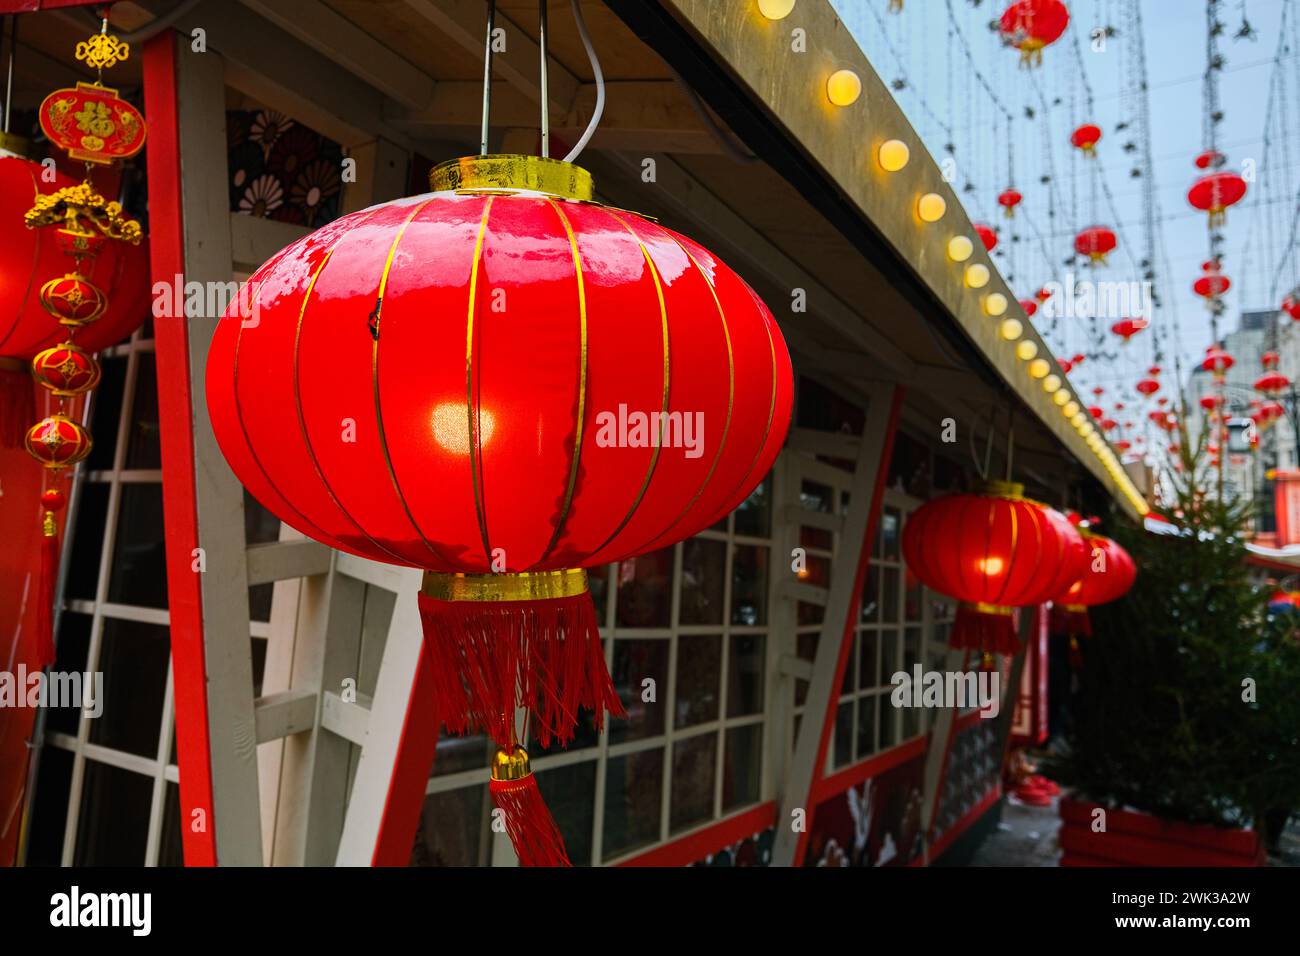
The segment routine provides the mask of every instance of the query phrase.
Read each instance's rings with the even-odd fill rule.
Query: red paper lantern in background
[[[1138,392],[1145,396],[1149,396],[1160,390],[1160,382],[1153,378],[1146,378],[1139,381],[1135,387]]]
[[[1200,366],[1203,370],[1212,372],[1216,379],[1221,380],[1227,372],[1235,363],[1233,356],[1216,345],[1212,345],[1206,349],[1206,356]]]
[[[275,515],[312,538],[370,559],[426,569],[421,605],[440,721],[453,733],[487,732],[503,762],[520,752],[513,722],[517,706],[528,710],[541,745],[572,739],[579,709],[622,711],[607,673],[583,569],[658,550],[710,526],[745,500],[772,465],[787,431],[792,401],[792,366],[771,312],[743,280],[703,247],[639,216],[596,204],[588,174],[568,164],[526,156],[456,160],[433,170],[434,193],[391,202],[342,217],[282,250],[250,278],[259,323],[246,331],[234,310],[218,325],[207,364],[207,400],[217,441],[240,480]],[[340,421],[355,421],[353,441],[340,440]],[[532,862],[567,862],[560,849]],[[493,798],[517,799],[499,787],[494,769]],[[554,828],[543,805],[537,826]]]
[[[1254,386],[1255,390],[1270,396],[1278,394],[1287,389],[1291,383],[1288,377],[1275,370],[1270,370],[1255,381]]]
[[[1111,432],[1116,428],[1118,424],[1114,419],[1108,418],[1103,418],[1100,423],[1100,427],[1106,432]]]
[[[1126,343],[1136,334],[1148,327],[1149,323],[1145,320],[1139,319],[1125,319],[1114,323],[1111,327],[1111,332],[1119,337]]]
[[[1009,188],[1000,193],[997,199],[998,203],[1004,208],[1006,218],[1013,218],[1016,207],[1022,202],[1023,198],[1022,194],[1013,188]]]
[[[1288,295],[1282,302],[1281,309],[1294,320],[1300,321],[1300,297],[1293,295]]]
[[[1073,364],[1067,359],[1061,359],[1058,363],[1063,371],[1068,374],[1073,370]]]
[[[1076,253],[1087,256],[1092,264],[1105,264],[1107,255],[1116,248],[1117,242],[1115,233],[1107,227],[1101,226],[1091,226],[1080,231],[1075,237],[1074,246]]]
[[[1006,482],[989,482],[981,492],[949,494],[925,503],[907,519],[901,543],[908,568],[927,586],[960,602],[952,632],[951,645],[991,653],[1015,653],[1019,648],[1012,620],[1013,608],[1038,604],[1080,576],[1085,552],[1082,539],[1063,514],[1023,498],[1023,485]]]
[[[1157,376],[1161,374],[1162,368],[1158,365],[1154,365],[1148,368],[1148,375],[1153,376]]]
[[[1083,362],[1085,358],[1084,354],[1078,353],[1071,357],[1071,360],[1076,367]]]
[[[1017,0],[1005,9],[998,22],[998,28],[1005,42],[1021,52],[1021,66],[1041,66],[1043,49],[1060,38],[1069,24],[1070,14],[1065,4],[1059,0]]]
[[[1053,292],[1045,287],[1040,287],[1040,289],[1036,292],[1034,297],[1041,303],[1045,302],[1052,297]]]
[[[1052,597],[1053,609],[1050,625],[1053,631],[1075,635],[1090,635],[1091,629],[1087,609],[1112,602],[1128,592],[1136,579],[1136,566],[1127,551],[1108,537],[1080,529],[1087,556],[1081,576]]]
[[[1113,443],[1116,449],[1122,452],[1128,451],[1132,447],[1131,442],[1125,439],[1121,439]]]
[[[0,301],[6,304],[0,323],[0,444],[16,447],[36,415],[28,363],[40,352],[67,340],[70,330],[51,312],[58,311],[70,321],[86,322],[76,333],[76,342],[82,351],[92,354],[127,338],[150,313],[149,256],[146,240],[137,245],[107,240],[96,244],[94,256],[80,259],[80,277],[73,274],[76,261],[70,253],[69,233],[53,227],[28,228],[23,220],[38,196],[78,186],[77,180],[53,170],[53,182],[44,181],[49,174],[43,165],[15,157],[0,157],[0,245],[5,251],[0,267]]]
[[[1096,405],[1088,406],[1088,412],[1092,418],[1099,420],[1103,418],[1105,414],[1104,408]]]
[[[996,232],[986,224],[977,223],[973,226],[987,252],[991,252],[998,244],[998,238]]]
[[[1262,404],[1252,418],[1256,419],[1258,425],[1264,429],[1284,416],[1285,410],[1281,404],[1275,401],[1267,401]]]
[[[1198,155],[1194,160],[1194,165],[1199,169],[1216,168],[1222,166],[1226,159],[1223,154],[1215,150],[1207,150]]]
[[[1098,126],[1091,124],[1084,124],[1075,129],[1070,138],[1071,144],[1090,157],[1095,155],[1095,147],[1102,135],[1102,131]]]
[[[1033,299],[1019,299],[1019,304],[1025,312],[1027,317],[1032,317],[1038,310],[1038,302]]]
[[[1226,210],[1244,198],[1247,190],[1247,185],[1244,179],[1235,173],[1226,171],[1219,171],[1204,176],[1196,180],[1188,192],[1188,201],[1196,209],[1207,212],[1209,226],[1214,229],[1226,223]]]
[[[1211,411],[1223,404],[1223,400],[1222,396],[1214,395],[1206,395],[1199,398],[1199,403],[1202,408]]]
[[[1195,280],[1192,287],[1195,294],[1209,300],[1217,299],[1226,293],[1231,287],[1230,278],[1218,271],[1207,271],[1205,274]]]
[[[1276,368],[1280,363],[1280,356],[1277,351],[1269,350],[1262,353],[1260,359],[1262,368],[1266,369]]]

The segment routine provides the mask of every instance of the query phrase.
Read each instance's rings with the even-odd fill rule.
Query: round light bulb
[[[1038,358],[1029,363],[1028,371],[1032,378],[1039,379],[1043,378],[1049,374],[1051,366],[1046,359]]]
[[[853,70],[843,69],[837,71],[830,76],[827,82],[826,91],[829,99],[835,106],[846,107],[856,102],[861,94],[862,86],[861,80]]]
[[[973,254],[974,246],[971,240],[967,236],[958,235],[953,237],[949,240],[947,249],[949,257],[956,262],[964,262]]]
[[[894,139],[884,142],[880,147],[878,153],[878,160],[882,168],[890,172],[897,172],[906,166],[910,157],[910,151],[907,145],[899,140]]]
[[[1068,388],[1063,387],[1056,392],[1053,396],[1053,401],[1059,406],[1064,406],[1072,400],[1071,394]]]
[[[1056,391],[1062,385],[1062,381],[1060,377],[1054,374],[1050,374],[1044,378],[1042,384],[1044,391],[1051,393]]]
[[[1071,418],[1071,423],[1077,429],[1081,429],[1086,420],[1086,414],[1081,411],[1074,414]]]
[[[985,300],[985,311],[991,316],[998,317],[1006,313],[1008,305],[1006,297],[1000,293],[989,293]]]
[[[1038,346],[1033,340],[1025,339],[1018,344],[1016,350],[1017,357],[1023,361],[1030,361],[1036,357],[1038,350]]]
[[[1019,338],[1023,332],[1023,325],[1018,319],[1012,318],[1007,318],[999,325],[999,333],[1001,337],[1009,341],[1013,341]]]
[[[979,263],[974,263],[967,267],[965,273],[965,280],[967,285],[972,288],[981,288],[987,284],[990,275],[987,267]]]
[[[1079,413],[1080,407],[1076,401],[1071,401],[1062,407],[1062,413],[1067,418],[1072,418]]]
[[[943,217],[946,211],[946,203],[942,196],[936,193],[927,193],[920,197],[918,204],[918,215],[924,221],[930,223],[936,222]]]
[[[772,20],[781,20],[790,14],[794,7],[796,0],[758,0],[758,7],[761,14],[765,17]]]

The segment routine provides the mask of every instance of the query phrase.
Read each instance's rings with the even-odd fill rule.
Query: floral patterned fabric
[[[342,184],[341,179],[343,152],[341,146],[280,113],[269,110],[226,112],[230,206],[231,211],[316,228],[338,216]]]

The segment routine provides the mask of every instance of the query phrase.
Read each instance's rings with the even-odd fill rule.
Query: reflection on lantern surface
[[[430,418],[435,439],[439,445],[453,454],[466,455],[470,450],[468,417],[465,404],[460,402],[443,402],[433,408]],[[480,408],[478,412],[478,434],[480,446],[484,446],[490,441],[494,431],[495,419],[490,411]]]
[[[980,572],[989,576],[994,576],[1000,574],[1003,570],[1005,565],[1003,559],[999,557],[987,557],[977,561]]]

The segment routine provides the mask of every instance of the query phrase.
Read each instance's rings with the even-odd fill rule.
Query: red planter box
[[[1064,797],[1060,801],[1061,828],[1058,839],[1063,852],[1060,866],[1162,866],[1179,867],[1234,866],[1245,867],[1263,865],[1265,853],[1259,833],[1249,829],[1229,829],[1167,821],[1145,813],[1106,808],[1106,832],[1093,832],[1093,811],[1100,805]]]

